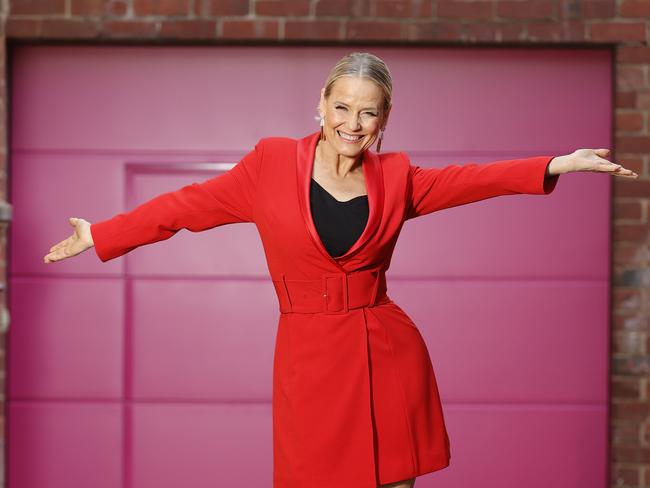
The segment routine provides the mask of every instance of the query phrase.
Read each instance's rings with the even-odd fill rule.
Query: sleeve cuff
[[[546,162],[544,165],[544,173],[542,177],[543,178],[542,191],[543,194],[549,194],[553,192],[559,180],[559,174],[555,175],[548,175],[547,172],[548,167],[555,156],[546,156]]]
[[[90,230],[93,241],[95,253],[102,262],[105,262],[118,256],[111,254],[110,250],[107,243],[110,242],[108,234],[107,224],[103,222],[90,224]]]

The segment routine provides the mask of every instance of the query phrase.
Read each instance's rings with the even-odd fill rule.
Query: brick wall
[[[541,44],[612,44],[615,48],[616,103],[614,116],[615,140],[611,158],[641,175],[637,181],[614,177],[612,322],[611,393],[611,487],[650,487],[650,309],[650,227],[648,223],[650,192],[650,0],[439,0],[10,0],[0,0],[2,25],[6,43],[2,43],[0,62],[4,68],[6,53],[11,44],[28,41],[118,42],[123,41],[180,43],[185,42],[238,43],[376,42],[400,44]],[[11,207],[7,202],[7,116],[6,69],[0,77],[0,264],[3,274],[2,284],[6,283],[6,230],[11,218]],[[0,376],[4,380],[4,335],[0,333]],[[0,325],[6,330],[6,314],[0,314]],[[0,429],[0,439],[4,439],[4,429]]]

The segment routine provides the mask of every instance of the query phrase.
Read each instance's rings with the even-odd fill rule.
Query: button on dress
[[[401,227],[408,220],[456,206],[500,196],[520,194],[547,195],[553,191],[560,176],[546,177],[546,169],[553,156],[540,156],[483,163],[452,164],[438,168],[421,168],[403,152],[376,153],[368,149],[362,154],[362,168],[367,190],[368,216],[360,236],[345,243],[331,243],[326,228],[321,239],[319,206],[312,215],[310,193],[314,156],[319,137],[319,130],[302,138],[264,137],[230,171],[158,196],[130,210],[90,225],[97,255],[104,262],[143,246],[170,238],[179,230],[204,231],[224,224],[254,223],[263,245],[270,278],[279,302],[273,368],[273,488],[370,488],[440,470],[450,465],[451,451],[437,384],[427,347],[415,322],[389,297],[386,274]]]

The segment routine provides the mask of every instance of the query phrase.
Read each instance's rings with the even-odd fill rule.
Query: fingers
[[[613,172],[614,176],[619,176],[636,179],[639,175],[631,170],[627,169],[621,167]]]
[[[60,248],[55,251],[48,254],[44,257],[44,261],[46,264],[49,263],[61,260],[67,257],[67,254],[65,248]]]
[[[615,176],[620,176],[634,178],[638,178],[638,174],[629,169],[624,168],[620,165],[612,163],[606,164],[607,168],[605,171],[612,173]]]
[[[49,250],[50,252],[44,258],[44,262],[48,263],[60,260],[67,257],[68,253],[66,251],[67,247],[73,243],[75,239],[75,233],[67,238],[53,246]]]
[[[624,168],[622,165],[614,163],[605,159],[601,159],[598,167],[598,171],[611,173],[616,176],[620,176],[632,178],[637,178],[638,174],[629,169]],[[601,151],[600,149],[596,151]]]
[[[75,231],[72,235],[56,244],[49,249],[50,252],[43,258],[45,264],[61,260],[75,254],[72,248],[78,240],[77,231],[77,225],[81,219],[76,217],[70,217],[68,220],[71,226],[75,227]]]
[[[73,235],[67,238],[53,246],[48,250],[51,252],[55,251],[58,249],[65,246],[73,240],[74,234]]]
[[[614,163],[603,158],[605,158],[610,154],[610,150],[606,148],[600,148],[593,151],[601,158],[602,171],[611,173],[615,176],[620,176],[630,178],[638,178],[638,174],[629,169],[623,168],[622,165]]]

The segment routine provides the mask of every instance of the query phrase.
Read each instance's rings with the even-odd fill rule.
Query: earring
[[[320,140],[321,140],[325,141],[326,139],[324,132],[324,116],[321,115],[320,118]]]
[[[377,153],[379,153],[381,148],[381,144],[383,139],[384,133],[385,128],[382,128],[380,132],[380,133],[377,144]]]

